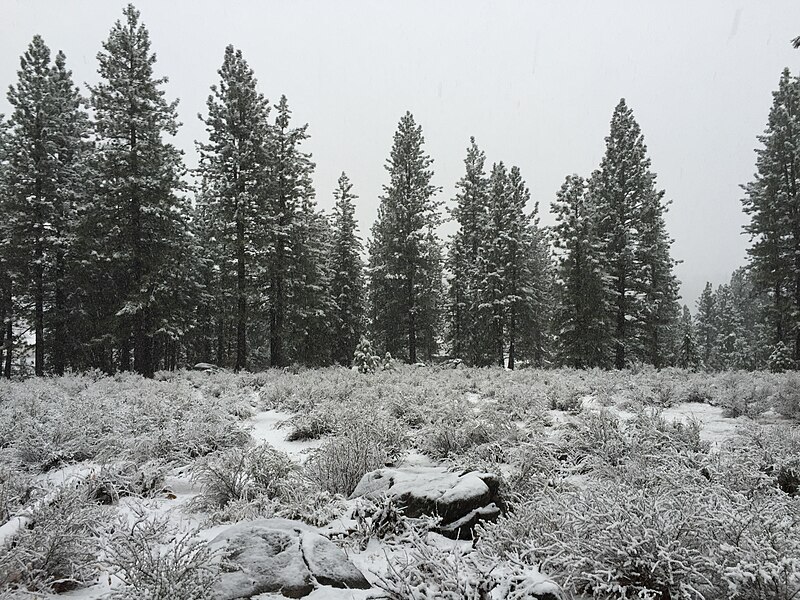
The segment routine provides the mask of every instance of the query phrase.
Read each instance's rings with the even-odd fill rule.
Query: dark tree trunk
[[[52,344],[52,369],[55,374],[60,376],[64,374],[66,366],[66,345],[67,333],[66,295],[63,289],[62,273],[56,275],[56,288],[54,292],[54,310]]]
[[[414,289],[413,271],[409,269],[407,280],[407,295],[409,312],[408,329],[408,345],[409,361],[412,365],[417,362],[417,343],[416,320],[416,311]]]
[[[217,326],[216,363],[219,366],[223,366],[227,365],[226,356],[225,330],[226,326],[224,318],[222,316],[218,317]]]
[[[39,245],[36,252],[35,284],[34,315],[34,339],[35,343],[34,360],[34,371],[36,376],[44,376],[44,268],[42,263],[43,253]]]
[[[119,356],[119,370],[126,372],[131,370],[131,345],[130,336],[125,333],[120,345]],[[105,362],[108,359],[104,359]]]
[[[247,318],[246,278],[245,255],[245,228],[243,215],[240,213],[237,219],[237,341],[235,371],[239,371],[247,368],[247,353],[246,340]]]
[[[621,275],[618,280],[617,293],[618,293],[617,306],[616,339],[616,346],[615,367],[618,369],[623,369],[626,363],[625,348],[626,322],[626,304],[625,300],[626,282],[624,275]]]
[[[4,321],[5,326],[4,331],[0,331],[0,339],[5,338],[4,346],[5,350],[3,370],[4,375],[7,379],[11,379],[11,371],[13,355],[13,302],[12,283],[10,279],[7,279],[3,303],[5,308]]]

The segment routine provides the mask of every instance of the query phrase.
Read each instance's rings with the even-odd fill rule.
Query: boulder
[[[373,499],[388,496],[403,507],[405,515],[413,518],[425,515],[437,516],[441,519],[436,531],[451,538],[471,539],[475,525],[481,521],[494,520],[501,514],[504,504],[499,493],[500,479],[496,474],[473,471],[459,474],[440,467],[380,468],[364,475],[350,498],[362,497]]]
[[[256,596],[263,593],[279,593],[290,598],[302,598],[321,586],[356,589],[367,589],[371,587],[363,575],[349,560],[344,552],[312,528],[301,522],[275,518],[241,523],[228,528],[211,541],[211,547],[221,551],[221,574],[213,588],[213,596],[221,600],[231,600]]]
[[[194,365],[193,369],[199,371],[214,371],[219,370],[217,366],[213,364],[201,362]]]

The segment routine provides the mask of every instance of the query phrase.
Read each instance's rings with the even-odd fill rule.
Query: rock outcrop
[[[411,467],[405,468],[385,468],[370,472],[363,476],[350,498],[363,497],[374,499],[387,495],[403,507],[405,515],[412,518],[424,515],[438,516],[440,520],[436,531],[451,538],[472,539],[474,527],[478,522],[494,520],[500,515],[504,506],[499,490],[500,482],[499,477],[491,473],[472,471],[460,474],[448,471],[441,467]]]
[[[344,552],[315,530],[301,522],[275,518],[237,524],[224,531],[211,542],[211,547],[221,550],[221,574],[213,589],[213,595],[220,600],[230,600],[253,597],[263,593],[279,593],[290,598],[302,598],[321,586],[355,589],[367,589],[371,587],[360,571],[350,561]]]

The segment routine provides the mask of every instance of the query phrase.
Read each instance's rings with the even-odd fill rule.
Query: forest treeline
[[[258,88],[256,77],[239,50],[228,46],[202,116],[208,139],[196,142],[200,159],[190,188],[181,152],[171,142],[178,128],[176,101],[165,97],[164,79],[153,75],[156,56],[138,11],[129,4],[97,55],[99,79],[85,98],[75,84],[62,51],[53,56],[41,37],[36,35],[20,60],[18,79],[7,91],[12,114],[0,120],[0,316],[3,328],[0,360],[5,377],[20,369],[31,343],[36,375],[91,369],[143,373],[206,361],[238,370],[290,365],[350,364],[360,339],[369,339],[378,352],[413,362],[448,356],[472,365],[518,365],[622,368],[639,363],[690,368],[795,368],[800,357],[800,148],[800,82],[785,70],[757,153],[756,176],[744,189],[743,209],[750,215],[750,262],[725,285],[704,290],[694,317],[680,301],[664,218],[668,203],[656,183],[641,130],[624,99],[614,109],[602,164],[588,176],[569,175],[551,205],[556,224],[543,228],[519,167],[488,159],[471,138],[455,197],[445,211],[421,127],[409,112],[400,119],[385,166],[388,176],[369,238],[363,243],[356,224],[354,183],[342,172],[330,215],[317,208],[312,181],[314,164],[304,148],[309,126],[295,124],[285,95],[272,105]],[[444,242],[436,231],[446,217],[456,221],[457,232]]]

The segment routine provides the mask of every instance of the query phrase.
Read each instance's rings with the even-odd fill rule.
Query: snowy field
[[[0,598],[134,599],[271,598],[389,599],[726,598],[790,600],[800,594],[800,376],[789,374],[697,374],[679,370],[608,372],[396,367],[370,375],[337,368],[238,375],[224,371],[159,373],[153,381],[130,375],[85,375],[0,383]]]

